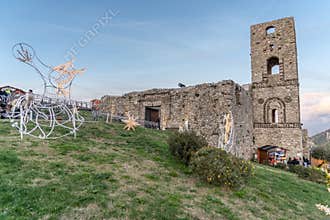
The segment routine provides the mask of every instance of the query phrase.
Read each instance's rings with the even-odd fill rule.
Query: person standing
[[[25,109],[29,108],[32,103],[33,103],[34,99],[33,91],[30,89],[29,90],[25,95]]]

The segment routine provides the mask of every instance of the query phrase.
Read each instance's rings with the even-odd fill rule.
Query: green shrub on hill
[[[191,162],[191,166],[194,173],[198,175],[203,180],[216,185],[225,186],[231,188],[236,188],[246,183],[249,178],[252,174],[254,169],[251,163],[247,161],[240,159],[228,153],[221,149],[213,147],[204,147],[193,155]]]
[[[312,157],[316,158],[317,159],[325,160],[330,161],[330,147],[326,146],[321,146],[314,148],[311,153]]]
[[[278,168],[283,170],[287,170],[288,169],[286,164],[282,163],[278,163],[273,167]]]
[[[288,168],[289,171],[293,173],[296,173],[300,178],[311,181],[319,183],[326,183],[326,173],[319,169],[312,168],[296,165],[289,165]]]
[[[168,139],[169,151],[170,149],[171,154],[178,158],[182,161],[187,165],[189,164],[192,154],[196,152],[201,148],[205,146],[207,146],[207,141],[203,137],[198,135],[193,131],[185,131],[183,132],[175,132],[171,134],[170,135]]]

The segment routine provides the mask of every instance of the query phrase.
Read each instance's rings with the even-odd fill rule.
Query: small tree
[[[317,159],[325,160],[330,161],[330,147],[328,146],[321,146],[314,148],[311,153],[312,157],[313,157]]]
[[[169,149],[172,154],[173,155],[178,158],[182,161],[187,165],[188,165],[193,154],[198,151],[201,147],[207,146],[207,142],[204,137],[197,135],[196,132],[192,131],[186,131],[182,132],[175,132],[170,135],[168,141]]]
[[[198,151],[193,156],[191,161],[191,165],[193,172],[203,180],[209,183],[217,185],[224,186],[230,188],[236,188],[241,186],[245,184],[253,174],[253,165],[249,162],[238,158],[228,153],[221,149],[213,147],[204,147]]]

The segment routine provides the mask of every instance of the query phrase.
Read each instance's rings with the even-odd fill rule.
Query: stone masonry
[[[252,79],[252,91],[254,135],[254,148],[267,145],[279,146],[288,149],[288,156],[302,156],[303,151],[302,140],[302,133],[300,117],[299,88],[298,76],[297,59],[296,38],[293,18],[290,17],[251,26],[251,57]]]
[[[303,150],[303,137],[300,119],[299,88],[297,62],[297,55],[294,19],[290,17],[251,26],[251,54],[252,84],[241,86],[230,80],[223,81],[216,83],[207,83],[188,87],[173,89],[155,89],[139,92],[133,92],[120,96],[103,96],[102,101],[103,111],[109,112],[113,115],[125,115],[129,112],[140,120],[150,120],[155,121],[154,117],[155,113],[161,129],[178,129],[186,126],[204,136],[212,146],[218,146],[220,116],[225,112],[232,112],[234,123],[234,143],[230,153],[247,159],[252,158],[258,148],[267,145],[272,145],[287,148],[289,156],[302,156]]]
[[[237,156],[245,158],[250,158],[252,153],[252,133],[253,129],[252,118],[252,104],[250,95],[239,85],[230,80],[226,80],[218,83],[210,83],[177,89],[154,89],[142,92],[134,92],[126,94],[122,96],[106,96],[102,98],[103,103],[108,109],[107,111],[114,115],[125,115],[129,112],[133,114],[138,120],[145,120],[145,113],[147,108],[159,109],[160,129],[173,129],[177,130],[188,124],[189,129],[194,130],[205,137],[210,145],[214,146],[218,146],[220,117],[222,113],[231,111],[234,119],[234,143],[231,152]]]

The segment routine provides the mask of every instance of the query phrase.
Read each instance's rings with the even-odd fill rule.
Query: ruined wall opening
[[[266,33],[267,35],[274,34],[276,30],[277,29],[273,26],[270,26],[266,28]]]
[[[268,75],[270,75],[279,74],[280,70],[279,62],[279,58],[277,57],[272,57],[267,60],[267,71]]]
[[[152,128],[160,128],[160,122],[161,106],[148,106],[146,107],[145,108],[145,127]]]

